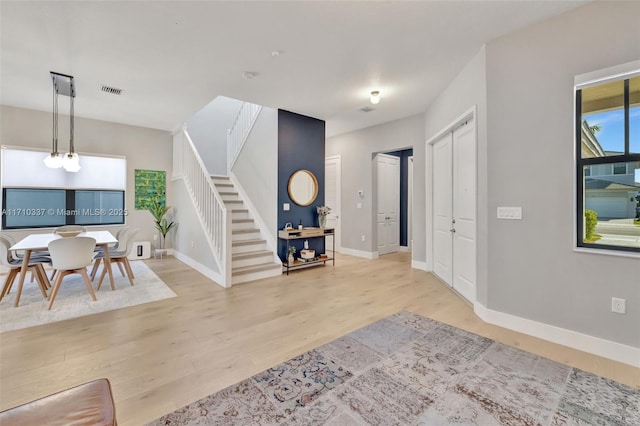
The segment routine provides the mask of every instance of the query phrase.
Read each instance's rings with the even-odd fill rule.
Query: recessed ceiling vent
[[[370,112],[375,110],[375,108],[368,106],[366,106],[362,108],[361,107],[360,111],[365,112]]]
[[[118,88],[102,85],[101,90],[106,93],[117,95],[121,95],[123,90]]]

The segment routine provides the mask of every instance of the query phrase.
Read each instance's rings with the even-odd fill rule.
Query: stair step
[[[248,229],[256,227],[253,219],[245,218],[244,218],[242,219],[232,219],[232,229],[235,230]]]
[[[270,262],[264,263],[256,265],[240,267],[232,269],[232,276],[236,276],[241,275],[268,270],[272,270],[276,269],[281,271],[282,267],[281,263]]]
[[[253,220],[250,216],[249,211],[246,209],[231,209],[232,215],[232,221],[235,220]]]
[[[260,229],[251,228],[249,229],[232,229],[232,240],[235,241],[253,240],[261,236]]]
[[[243,259],[259,257],[266,256],[271,256],[272,254],[273,253],[267,250],[257,250],[259,251],[254,251],[241,253],[237,253],[232,255],[232,259],[235,260],[243,260]]]
[[[262,264],[272,261],[273,257],[273,253],[267,250],[258,250],[254,251],[250,251],[242,253],[232,253],[232,270],[242,267],[251,266]]]
[[[267,246],[266,245],[266,240],[260,239],[248,239],[246,240],[236,240],[232,241],[232,255],[254,251],[261,250],[265,250]]]
[[[259,229],[255,228],[251,228],[247,229],[240,229],[232,230],[232,234],[240,234],[255,233],[259,233],[260,231]]]

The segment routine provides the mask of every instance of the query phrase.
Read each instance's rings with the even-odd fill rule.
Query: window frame
[[[633,71],[615,75],[610,75],[606,77],[580,83],[576,82],[574,86],[574,97],[575,101],[574,110],[574,134],[575,184],[576,195],[574,199],[576,203],[575,208],[575,238],[574,242],[578,250],[584,249],[593,252],[636,256],[640,255],[640,247],[630,247],[584,242],[584,221],[585,203],[584,178],[588,175],[584,172],[585,166],[610,164],[612,176],[614,174],[616,163],[640,162],[640,154],[630,154],[630,129],[629,114],[630,108],[629,79],[640,76],[640,69],[637,68]],[[619,155],[588,158],[582,158],[582,90],[591,87],[610,82],[624,80],[624,153]],[[631,64],[639,65],[640,60]]]

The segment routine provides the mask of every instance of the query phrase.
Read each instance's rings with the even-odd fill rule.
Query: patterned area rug
[[[640,425],[640,391],[618,383],[408,312],[400,312],[301,355],[156,420],[149,425],[429,425],[636,425]]]
[[[65,277],[51,310],[47,310],[48,302],[42,296],[36,282],[29,282],[30,273],[26,279],[18,308],[13,307],[18,284],[17,278],[10,293],[0,301],[0,333],[84,316],[165,299],[177,296],[162,280],[141,261],[132,261],[131,266],[135,276],[134,286],[130,286],[128,279],[122,276],[117,266],[113,265],[115,287],[116,291],[112,291],[107,276],[99,291],[95,291],[97,302],[92,300],[80,275],[75,274]],[[5,276],[1,276],[0,282],[4,283]],[[94,291],[97,286],[97,278],[94,284]]]

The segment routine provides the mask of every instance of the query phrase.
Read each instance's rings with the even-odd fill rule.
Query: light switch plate
[[[522,220],[522,207],[497,207],[497,218],[499,219],[518,220]]]
[[[283,203],[283,210],[285,211],[289,211],[290,209],[290,204],[288,203]]]

